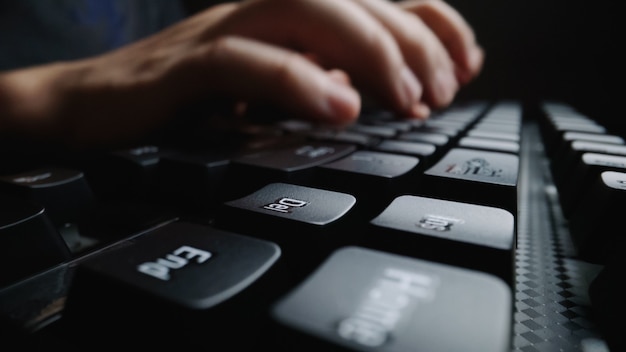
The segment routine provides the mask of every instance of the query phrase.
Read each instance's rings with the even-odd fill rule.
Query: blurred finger
[[[193,59],[193,64],[186,66],[189,74],[178,75],[179,79],[184,80],[188,91],[193,92],[209,92],[237,96],[243,100],[271,102],[285,108],[304,118],[321,120],[325,122],[342,124],[351,122],[357,117],[360,109],[360,97],[345,78],[338,79],[339,72],[327,72],[298,53],[242,37],[222,37],[201,50]],[[206,72],[200,76],[196,72]]]
[[[239,9],[207,34],[210,39],[231,33],[304,53],[311,53],[313,59],[329,68],[338,68],[346,72],[358,87],[371,91],[385,103],[402,113],[413,115],[414,106],[421,100],[422,86],[405,63],[404,57],[394,38],[382,24],[362,7],[350,1],[322,0],[275,0],[271,1],[253,1],[242,4]]]
[[[474,32],[471,27],[458,11],[443,1],[437,0],[406,0],[399,3],[400,7],[406,10],[417,14],[433,31],[439,38],[448,51],[457,66],[458,78],[464,84],[468,82],[478,74],[481,70],[484,58],[484,52],[477,43]]]
[[[401,49],[407,63],[417,75],[424,88],[424,100],[434,107],[442,107],[448,105],[453,99],[458,89],[458,83],[455,76],[454,64],[446,48],[432,30],[418,17],[411,13],[407,12],[390,2],[378,0],[352,0],[363,6],[387,28],[394,37]]]

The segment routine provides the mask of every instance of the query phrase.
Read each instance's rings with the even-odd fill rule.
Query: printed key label
[[[330,147],[316,147],[308,145],[306,145],[296,150],[296,155],[309,157],[310,158],[316,158],[332,154],[335,152],[335,149]]]
[[[384,270],[382,275],[374,281],[363,300],[352,315],[339,323],[337,333],[343,338],[368,347],[377,347],[386,343],[399,325],[408,321],[419,304],[432,301],[435,297],[439,279],[431,275],[389,267]]]
[[[291,198],[283,197],[272,203],[264,205],[262,208],[283,213],[291,213],[293,208],[298,208],[306,206],[308,202],[301,200]]]
[[[170,271],[185,268],[190,262],[194,261],[199,264],[206,262],[212,256],[211,252],[206,251],[189,246],[182,246],[171,253],[166,255],[165,258],[157,258],[155,261],[142,263],[137,268],[138,271],[142,273],[167,282],[171,278]]]
[[[53,175],[49,172],[44,173],[36,175],[28,176],[24,176],[13,179],[14,182],[19,183],[34,183],[51,177]]]
[[[459,219],[443,216],[438,215],[426,214],[420,220],[417,225],[421,228],[442,232],[451,230],[453,225],[456,224],[464,223],[464,221]]]
[[[480,175],[492,177],[499,177],[502,173],[501,169],[494,168],[490,165],[488,161],[482,158],[475,158],[466,161],[462,164],[454,164],[449,166],[446,170],[446,172],[454,174],[465,175],[465,174]]]

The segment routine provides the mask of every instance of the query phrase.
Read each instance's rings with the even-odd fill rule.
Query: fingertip
[[[411,113],[412,117],[423,120],[425,120],[430,116],[431,112],[431,110],[429,106],[421,102],[417,102],[412,106]]]
[[[475,72],[478,72],[482,66],[484,59],[485,53],[483,48],[477,45],[470,52],[468,56],[468,64],[470,69]]]
[[[343,124],[351,122],[357,118],[360,111],[361,101],[360,96],[353,88],[348,85],[338,82],[331,78],[326,91],[326,104],[324,114],[329,123]]]
[[[484,62],[484,51],[481,47],[477,46],[469,50],[468,50],[465,56],[465,63],[462,67],[457,65],[455,72],[458,82],[463,85],[467,84],[480,73]]]
[[[401,105],[405,108],[403,109],[411,110],[415,103],[421,99],[423,88],[421,84],[417,78],[408,66],[404,66],[401,71],[400,76],[400,81],[401,85],[399,94],[401,98]]]

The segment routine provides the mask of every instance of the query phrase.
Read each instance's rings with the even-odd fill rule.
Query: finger
[[[404,58],[394,39],[385,27],[360,6],[350,1],[322,0],[275,0],[271,1],[254,1],[245,3],[235,12],[219,25],[206,34],[211,39],[228,34],[240,35],[294,50],[311,53],[314,58],[328,68],[339,68],[348,73],[359,88],[369,91],[393,108],[406,114],[412,115],[415,104],[421,100],[422,87],[405,63]]]
[[[447,50],[432,30],[418,17],[411,13],[407,12],[387,1],[375,0],[352,0],[360,4],[374,16],[391,32],[401,49],[405,59],[411,68],[417,75],[424,88],[424,100],[434,107],[442,107],[448,105],[453,99],[459,87],[455,74],[454,63]]]
[[[360,97],[345,78],[338,78],[339,72],[327,72],[303,56],[295,52],[246,38],[230,36],[221,38],[198,50],[197,54],[190,56],[191,64],[181,66],[187,71],[176,76],[179,84],[184,83],[188,92],[216,93],[235,96],[251,102],[258,101],[272,103],[284,108],[304,118],[320,120],[325,122],[343,124],[353,121],[358,115],[360,108]],[[205,72],[199,76],[197,72]]]
[[[471,27],[458,11],[443,1],[435,0],[407,0],[399,3],[400,7],[408,11],[415,13],[434,31],[446,48],[457,66],[458,77],[462,84],[467,83],[479,73],[482,67],[484,59],[484,52],[476,42],[475,34]]]

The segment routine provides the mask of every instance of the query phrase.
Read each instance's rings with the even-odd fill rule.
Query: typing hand
[[[473,31],[458,12],[441,0],[422,0],[394,3],[383,0],[249,0],[212,7],[145,39],[104,55],[77,61],[57,63],[0,74],[0,99],[9,103],[3,128],[78,145],[90,145],[131,140],[160,126],[182,105],[210,96],[227,97],[236,102],[273,104],[300,117],[329,123],[348,124],[358,116],[361,105],[360,92],[367,92],[404,117],[427,118],[431,109],[443,107],[450,103],[460,87],[478,74],[482,66],[483,52],[476,43]]]

